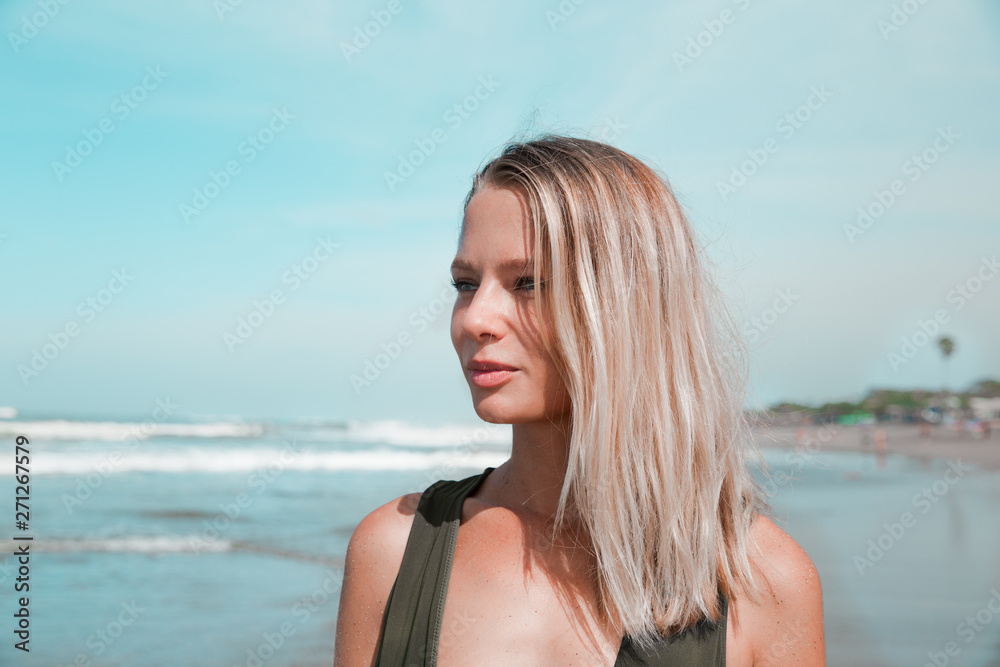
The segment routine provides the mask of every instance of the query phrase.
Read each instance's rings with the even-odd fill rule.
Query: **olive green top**
[[[445,600],[464,499],[472,493],[494,468],[488,467],[484,472],[458,481],[440,480],[424,491],[417,507],[398,575],[390,592],[383,618],[382,633],[375,667],[435,667]],[[717,624],[706,620],[674,637],[665,637],[654,646],[651,653],[644,651],[628,637],[624,637],[614,667],[725,667],[727,600],[722,596],[723,616]]]

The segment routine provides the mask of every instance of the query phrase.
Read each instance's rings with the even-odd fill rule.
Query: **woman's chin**
[[[488,404],[488,400],[473,404],[477,414],[484,422],[495,424],[528,424],[544,422],[551,423],[560,420],[550,415],[548,416],[536,409],[493,406]],[[568,415],[559,415],[558,417],[568,419]]]
[[[478,398],[473,396],[473,405],[478,416],[485,422],[497,424],[510,424],[531,421],[532,416],[531,411],[521,406],[514,406],[508,404],[495,395]]]
[[[488,423],[499,424],[507,424],[512,423],[509,419],[505,410],[484,406],[480,404],[475,404],[474,407],[479,418]]]

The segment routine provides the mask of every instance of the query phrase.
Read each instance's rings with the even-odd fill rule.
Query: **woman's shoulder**
[[[760,565],[769,576],[770,583],[779,589],[790,585],[797,590],[802,588],[815,589],[819,592],[820,585],[818,573],[812,560],[800,545],[771,519],[763,514],[758,514],[755,518],[752,535],[763,556]]]
[[[739,639],[738,643],[751,650],[754,665],[825,665],[822,593],[820,579],[813,561],[802,547],[773,521],[764,515],[757,515],[752,530],[752,538],[758,550],[753,563],[753,574],[759,585],[759,599],[755,601],[738,599],[733,601],[734,628]]]
[[[372,510],[357,525],[350,538],[345,556],[344,571],[337,622],[335,664],[339,667],[370,665],[373,661],[381,630],[382,617],[392,588],[401,565],[407,541],[421,493],[409,493],[398,497]]]
[[[387,575],[391,569],[390,587],[398,571],[414,516],[422,494],[416,492],[402,495],[370,511],[356,526],[349,541],[345,561],[345,570],[350,564],[363,565],[366,570]]]
[[[350,539],[345,560],[345,570],[352,562],[363,563],[370,569],[381,570],[382,575],[387,577],[391,574],[389,588],[398,573],[415,515],[423,498],[428,504],[421,513],[433,513],[441,511],[441,504],[435,505],[439,500],[445,504],[467,493],[471,484],[483,475],[479,474],[460,480],[438,480],[423,491],[404,494],[372,510],[359,523],[354,530]]]

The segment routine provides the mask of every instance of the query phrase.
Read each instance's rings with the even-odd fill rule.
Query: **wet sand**
[[[994,430],[987,439],[978,438],[968,431],[959,431],[947,426],[931,426],[929,436],[921,436],[917,425],[905,424],[880,424],[876,426],[842,426],[831,424],[820,426],[809,425],[801,428],[803,437],[801,445],[797,433],[801,427],[783,426],[757,427],[755,433],[759,446],[787,449],[805,447],[814,453],[826,451],[857,451],[876,454],[875,439],[875,429],[883,429],[886,436],[885,449],[887,453],[902,454],[926,461],[934,459],[959,460],[963,463],[973,464],[984,470],[1000,471],[1000,431]]]
[[[902,426],[887,428],[887,455],[880,461],[871,445],[865,448],[860,427],[841,428],[836,434],[809,429],[814,444],[805,443],[812,456],[803,456],[789,448],[795,441],[795,428],[775,429],[769,434],[787,447],[761,447],[773,476],[763,482],[773,520],[807,552],[821,575],[828,665],[875,667],[941,665],[972,667],[1000,667],[1000,613],[986,606],[1000,594],[1000,477],[995,468],[999,440],[965,440],[957,433],[939,434],[929,443],[921,443],[918,431]],[[979,625],[970,631],[969,618]],[[924,459],[908,456],[918,452]]]

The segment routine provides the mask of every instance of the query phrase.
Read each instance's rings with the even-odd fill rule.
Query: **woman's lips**
[[[475,370],[469,369],[470,377],[473,384],[479,387],[491,387],[496,386],[505,382],[518,370],[514,369]]]

